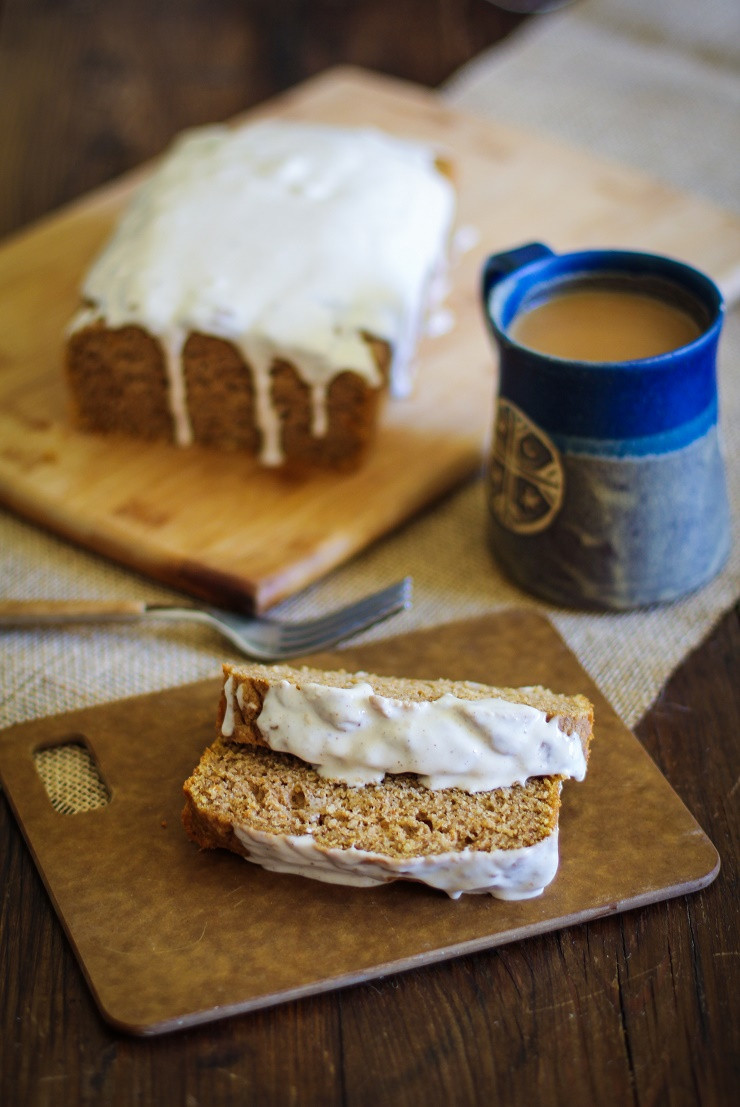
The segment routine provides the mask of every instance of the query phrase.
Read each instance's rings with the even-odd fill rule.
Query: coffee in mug
[[[490,257],[484,267],[482,293],[485,315],[499,355],[498,397],[486,482],[490,543],[500,566],[518,584],[552,602],[585,608],[622,609],[675,599],[699,587],[716,574],[728,556],[730,539],[729,508],[718,430],[716,356],[723,315],[722,295],[710,278],[687,264],[658,255],[622,250],[591,250],[559,255],[538,242]]]
[[[655,356],[678,349],[699,337],[701,330],[696,318],[656,290],[652,295],[636,292],[614,280],[594,278],[580,284],[576,282],[518,313],[509,329],[510,336],[521,345],[556,357],[595,362],[618,362]]]

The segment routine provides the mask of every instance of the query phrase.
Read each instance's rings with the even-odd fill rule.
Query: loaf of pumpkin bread
[[[209,126],[182,135],[134,196],[112,237],[87,273],[82,289],[83,306],[71,325],[66,351],[66,371],[74,420],[82,430],[247,451],[267,466],[353,468],[361,462],[372,439],[386,395],[408,392],[410,366],[428,308],[439,292],[454,209],[454,190],[434,149],[421,143],[399,139],[373,129],[266,120],[239,127]]]

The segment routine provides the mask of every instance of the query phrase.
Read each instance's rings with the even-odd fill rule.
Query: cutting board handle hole
[[[107,806],[111,798],[111,793],[82,735],[69,735],[63,742],[35,750],[33,756],[34,764],[44,787],[53,809],[59,813],[73,815]]]

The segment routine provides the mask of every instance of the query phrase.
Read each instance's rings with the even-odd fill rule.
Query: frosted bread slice
[[[357,785],[381,781],[386,773],[414,773],[429,788],[459,787],[474,793],[523,782],[534,776],[584,777],[593,727],[593,707],[585,697],[557,695],[541,687],[511,689],[469,682],[382,677],[375,674],[262,665],[225,665],[219,717],[221,734],[233,742],[256,744],[296,756],[314,767],[319,775]]]
[[[558,864],[558,822],[562,776],[584,777],[592,733],[594,709],[584,696],[559,696],[543,688],[502,689],[466,682],[416,680],[276,665],[226,666],[218,718],[221,733],[184,786],[183,822],[189,837],[203,848],[225,847],[268,869],[307,876],[321,881],[366,886],[399,879],[423,882],[456,898],[464,892],[485,892],[505,900],[538,895],[555,875]]]
[[[238,745],[219,738],[206,752],[185,786],[184,826],[190,838],[204,849],[224,847],[272,871],[296,874],[327,882],[365,887],[401,879],[421,882],[457,898],[463,893],[488,893],[500,899],[521,899],[539,895],[554,876],[558,865],[558,821],[561,781],[551,776],[529,781],[526,785],[473,794],[457,789],[431,790],[410,774],[387,776],[382,783],[357,787],[323,778],[299,759],[258,746]]]

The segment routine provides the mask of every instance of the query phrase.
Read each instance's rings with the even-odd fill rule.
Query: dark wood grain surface
[[[740,1076],[738,888],[738,736],[740,732],[740,624],[736,608],[683,664],[636,730],[639,738],[720,851],[723,869],[715,883],[701,893],[473,956],[150,1041],[127,1038],[107,1028],[99,1016],[4,798],[0,802],[0,1096],[2,1104],[225,1104],[415,1105],[456,1104],[734,1104]],[[182,126],[227,117],[334,63],[350,61],[434,86],[460,64],[506,34],[518,20],[482,0],[159,0],[0,0],[0,234],[10,232],[152,155]]]

